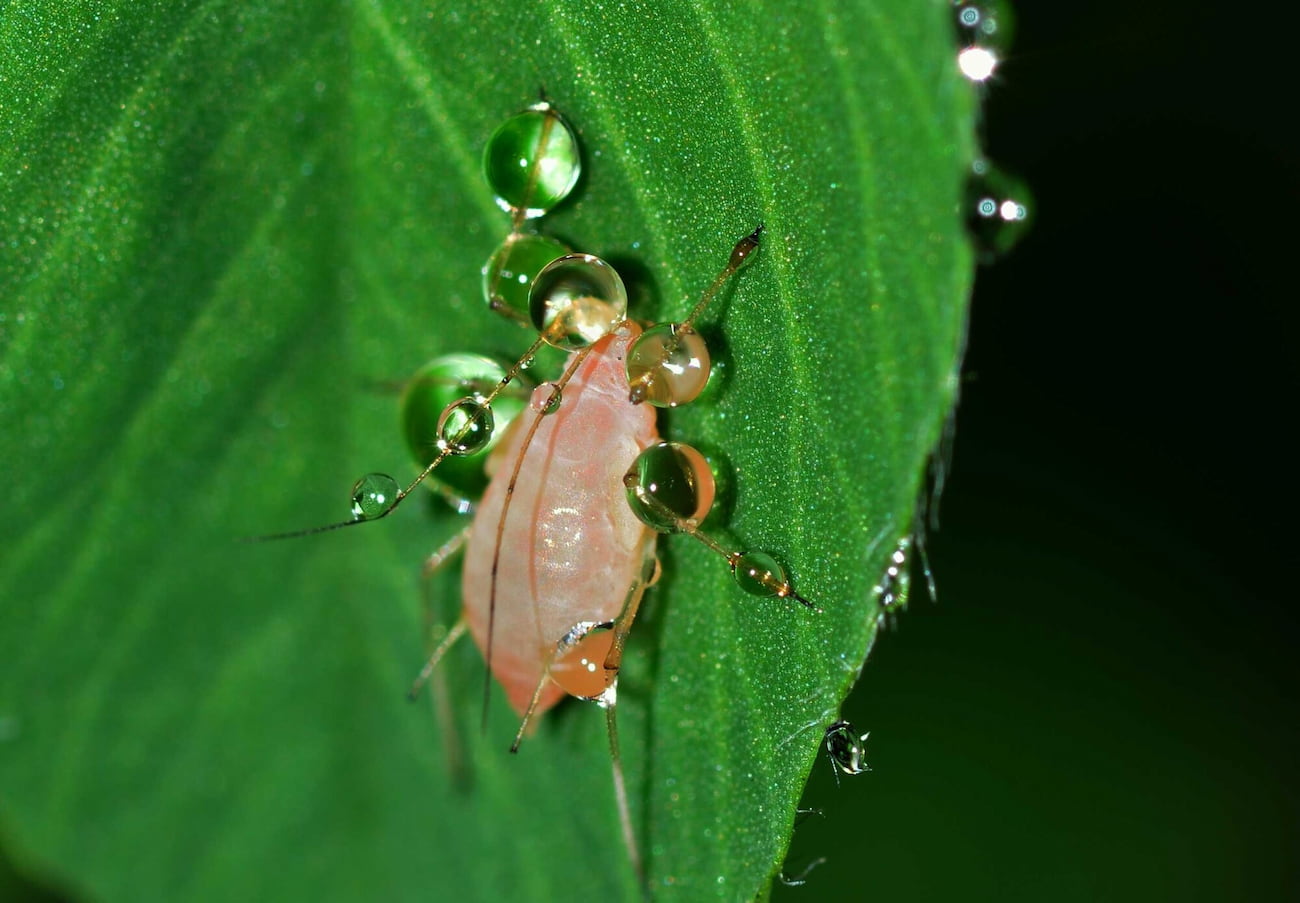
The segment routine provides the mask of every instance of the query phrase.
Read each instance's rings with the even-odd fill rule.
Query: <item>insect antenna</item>
[[[543,119],[542,130],[537,139],[537,148],[536,157],[528,168],[524,190],[525,197],[532,198],[535,194],[542,161],[559,117],[547,114]],[[519,232],[527,217],[527,207],[517,207],[512,214],[512,232]],[[533,109],[549,112],[551,107],[544,96]]]
[[[367,474],[355,483],[352,490],[352,519],[293,531],[243,538],[241,542],[256,543],[298,538],[337,530],[382,519],[390,514],[440,465],[450,457],[472,454],[485,448],[492,437],[495,426],[491,405],[519,375],[525,366],[548,341],[550,333],[560,333],[564,327],[558,317],[533,343],[486,395],[476,393],[459,399],[446,407],[439,418],[437,447],[440,451],[404,489],[389,475],[378,473]]]
[[[499,570],[505,526],[524,459],[544,418],[557,410],[562,402],[562,392],[595,346],[589,345],[574,352],[559,380],[540,385],[534,393],[534,402],[530,404],[535,414],[522,441],[519,452],[515,460],[497,525],[493,557],[490,572],[487,638],[485,652],[486,669],[483,689],[481,727],[486,730],[491,690],[491,673]]]

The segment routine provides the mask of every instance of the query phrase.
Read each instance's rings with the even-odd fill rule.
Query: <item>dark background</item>
[[[795,876],[821,856],[804,886],[777,890],[777,900],[813,899],[830,890],[878,900],[1300,900],[1294,651],[1293,442],[1298,172],[1289,134],[1295,99],[1282,97],[1290,22],[1239,19],[1256,7],[1019,3],[1014,44],[985,100],[985,143],[989,156],[1031,186],[1037,221],[1016,250],[978,275],[952,467],[932,548],[939,598],[935,605],[915,586],[909,609],[880,640],[844,713],[870,737],[871,773],[834,781],[828,761],[816,770],[804,804],[822,809],[798,827],[786,871]]]
[[[984,142],[990,157],[1032,187],[1035,224],[1019,248],[979,273],[951,471],[931,549],[940,599],[915,591],[909,609],[879,642],[844,713],[870,736],[871,773],[834,781],[828,762],[819,762],[805,804],[821,809],[798,827],[786,869],[793,876],[824,856],[802,887],[777,888],[777,900],[821,899],[829,893],[881,900],[1279,900],[1300,898],[1294,647],[1292,512],[1296,245],[1300,181],[1288,130],[1295,117],[1286,44],[1295,32],[1291,19],[1241,19],[1257,7],[1024,2],[1016,11],[1015,40],[985,103]],[[0,862],[0,900],[23,895]]]

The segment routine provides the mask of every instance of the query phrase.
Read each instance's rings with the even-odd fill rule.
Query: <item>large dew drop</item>
[[[500,205],[509,212],[528,218],[540,216],[558,204],[570,193],[577,181],[581,170],[580,154],[576,135],[560,115],[550,105],[543,102],[510,118],[493,133],[486,146],[483,163],[485,176]]]
[[[567,350],[585,347],[599,340],[625,320],[627,307],[626,289],[617,271],[604,260],[589,254],[573,254],[554,260],[541,270],[534,281],[530,292],[529,309],[531,321],[547,344]]]
[[[834,723],[827,728],[824,740],[828,754],[837,771],[851,776],[871,770],[865,761],[865,744],[870,732],[859,735],[849,722],[841,720]]]
[[[571,250],[560,242],[542,235],[513,233],[501,245],[483,268],[483,286],[485,299],[489,305],[515,317],[523,323],[528,323],[529,293],[538,273],[552,261],[569,254]]]
[[[684,532],[696,526],[708,514],[714,499],[715,483],[707,462],[698,450],[681,443],[661,442],[647,448],[641,452],[624,478],[628,504],[640,520],[658,532]]]
[[[707,385],[711,364],[708,349],[702,337],[692,329],[678,324],[658,324],[646,330],[632,345],[625,364],[630,388],[630,400],[634,403],[648,402],[659,407],[671,407],[692,402]]]
[[[439,426],[448,407],[466,396],[488,395],[506,375],[507,367],[500,362],[486,356],[467,353],[453,353],[436,358],[418,371],[407,384],[401,407],[402,424],[408,448],[421,470],[441,455]],[[445,458],[426,482],[433,490],[439,484],[463,498],[477,498],[488,484],[483,461],[479,456],[468,456]],[[508,389],[498,394],[492,405],[494,427],[493,438],[483,450],[488,453],[525,403],[521,392]]]

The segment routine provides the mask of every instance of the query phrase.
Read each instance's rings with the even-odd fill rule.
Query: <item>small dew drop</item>
[[[358,520],[368,520],[381,516],[391,509],[398,497],[400,487],[392,477],[381,473],[368,473],[355,483],[352,490],[352,504],[351,509],[353,517]]]
[[[494,428],[494,421],[491,408],[481,396],[467,396],[454,402],[444,410],[437,426],[439,447],[454,455],[469,455],[484,449],[491,440]]]
[[[1027,218],[1028,212],[1025,205],[1015,200],[1008,199],[1002,202],[998,209],[999,214],[1004,221],[1011,222],[1023,220]]]
[[[783,568],[775,559],[763,552],[755,551],[746,551],[735,555],[731,560],[733,577],[742,590],[752,595],[763,597],[770,597],[782,595],[784,590],[788,593],[788,582]]]
[[[846,721],[840,719],[826,729],[824,741],[829,757],[838,777],[839,772],[854,776],[871,770],[865,761],[865,744],[870,732],[859,735],[853,725]]]
[[[1028,232],[1032,224],[1033,212],[1032,199],[1028,190],[1021,181],[1007,174],[985,159],[979,158],[972,163],[967,186],[967,228],[973,242],[980,263],[987,265],[1008,254]]]
[[[532,410],[544,415],[554,414],[559,409],[562,403],[562,391],[560,386],[553,382],[544,382],[537,386],[531,394],[529,405]]]
[[[888,610],[906,605],[910,580],[908,564],[912,542],[910,535],[900,539],[873,591],[882,609]]]
[[[978,46],[1005,55],[1012,43],[1014,22],[1009,3],[999,0],[986,0],[975,4],[967,0],[954,0],[953,4],[957,9],[955,20],[960,41],[966,46]]]

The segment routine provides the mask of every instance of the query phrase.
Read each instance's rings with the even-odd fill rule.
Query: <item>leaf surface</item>
[[[460,527],[436,504],[408,503],[381,524],[288,542],[241,546],[235,538],[339,520],[351,482],[368,470],[410,476],[391,397],[374,389],[450,349],[518,353],[529,337],[483,309],[479,269],[509,229],[480,174],[481,146],[497,124],[544,90],[579,130],[586,166],[576,197],[544,220],[546,231],[618,265],[633,285],[640,319],[683,317],[741,235],[763,221],[764,249],[701,320],[720,368],[705,400],[664,417],[663,432],[714,454],[734,477],[712,529],[726,544],[771,552],[824,613],[741,594],[719,559],[683,537],[661,543],[664,575],[638,623],[620,687],[619,714],[637,829],[658,897],[751,899],[779,870],[806,773],[873,640],[878,610],[871,590],[909,525],[924,464],[952,404],[972,266],[957,208],[973,147],[971,94],[957,74],[946,5],[882,0],[797,12],[785,3],[552,3],[514,12],[497,3],[24,4],[0,18],[0,352],[0,458],[11,466],[0,544],[0,831],[18,860],[98,899],[636,898],[617,827],[601,713],[573,702],[547,715],[516,757],[506,752],[517,724],[497,692],[485,732],[477,729],[482,663],[467,643],[443,664],[451,717],[406,704],[402,693],[422,661],[420,560]],[[429,584],[443,619],[455,618],[459,583],[450,571]],[[457,770],[446,746],[453,731],[466,760]]]

